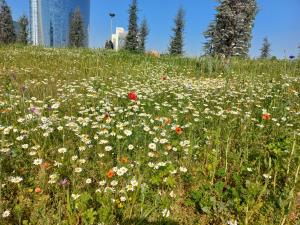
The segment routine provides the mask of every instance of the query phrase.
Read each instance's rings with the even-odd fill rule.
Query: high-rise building
[[[82,16],[84,24],[85,36],[85,43],[88,47],[89,32],[90,16],[90,0],[30,0],[30,37],[32,44],[36,45],[40,45],[48,47],[64,47],[68,46],[69,40],[69,34],[70,20],[72,14],[78,7]]]

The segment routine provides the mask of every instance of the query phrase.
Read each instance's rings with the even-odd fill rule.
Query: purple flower
[[[296,57],[294,55],[290,55],[289,58],[290,59],[294,59]]]
[[[30,111],[34,114],[37,115],[41,115],[41,114],[37,108],[33,107],[29,109],[31,110]]]
[[[64,179],[60,181],[60,185],[62,186],[65,186],[69,184],[69,182],[67,178],[64,178]]]

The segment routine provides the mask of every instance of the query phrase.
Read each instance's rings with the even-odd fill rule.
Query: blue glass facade
[[[80,11],[83,18],[84,26],[85,26],[86,46],[88,45],[89,28],[90,14],[90,0],[30,0],[30,28],[31,40],[33,44],[37,45],[41,45],[49,47],[63,47],[68,46],[69,38],[69,27],[71,16],[75,9],[79,8]]]

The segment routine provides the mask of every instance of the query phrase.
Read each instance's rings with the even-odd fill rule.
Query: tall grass
[[[300,60],[269,60],[198,58],[155,57],[86,49],[46,49],[38,47],[0,46],[0,224],[206,224],[299,224],[300,190],[299,176],[300,162]]]

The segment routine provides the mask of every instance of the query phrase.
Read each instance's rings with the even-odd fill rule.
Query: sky
[[[200,56],[203,52],[203,44],[205,40],[203,33],[207,28],[208,24],[213,20],[217,4],[217,0],[138,0],[139,16],[139,22],[145,17],[148,22],[150,30],[147,43],[147,50],[157,50],[163,53],[167,51],[174,24],[174,18],[179,7],[182,6],[186,11],[185,50],[186,55],[191,56]],[[264,36],[268,38],[271,44],[272,55],[282,58],[292,55],[297,55],[299,51],[298,47],[300,44],[300,0],[258,0],[259,12],[256,18],[253,34],[252,46],[250,50],[250,55],[257,58],[260,54],[260,50]],[[105,42],[109,38],[110,30],[110,19],[108,14],[112,12],[116,14],[113,26],[123,27],[127,29],[128,23],[128,10],[131,0],[91,0],[90,37],[90,41],[89,45],[94,48],[103,47]],[[29,0],[6,0],[12,10],[15,21],[23,14],[29,15]]]

